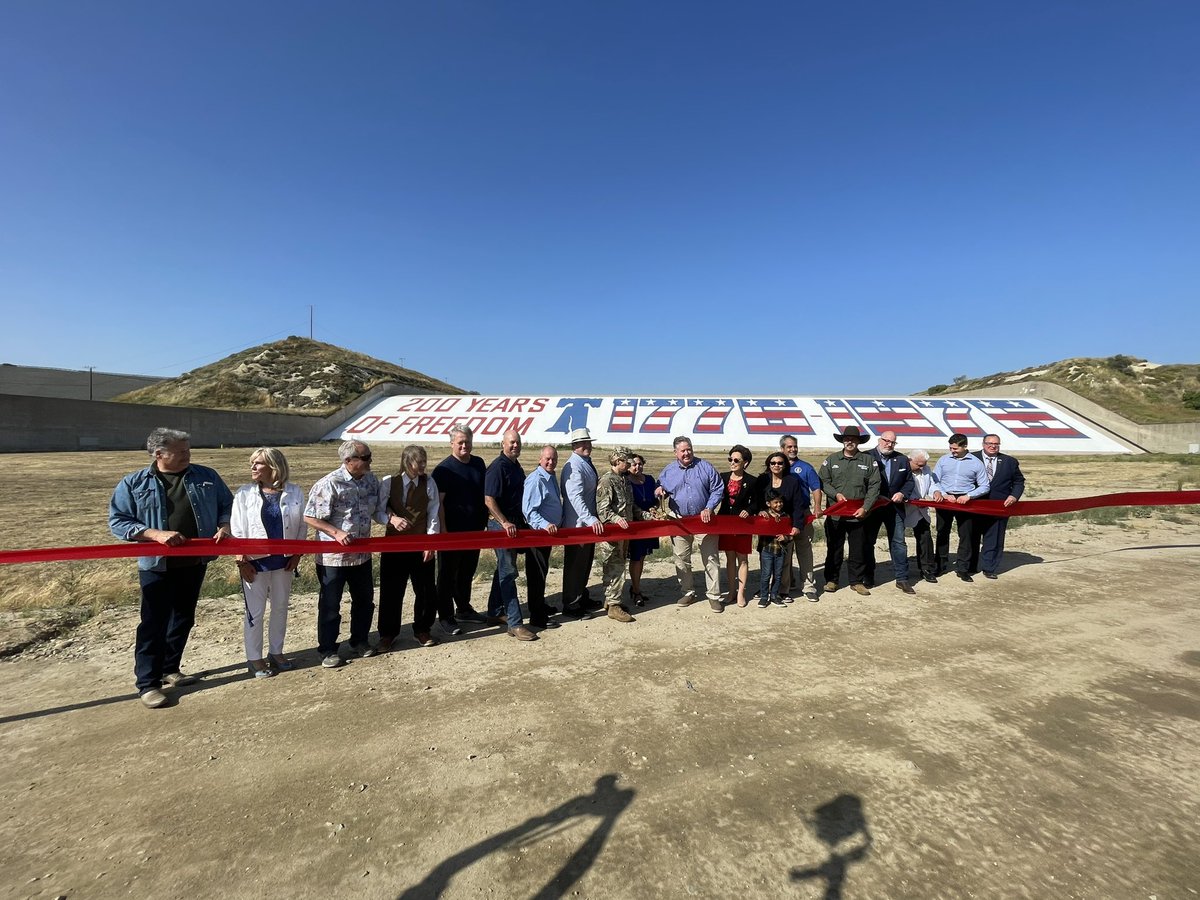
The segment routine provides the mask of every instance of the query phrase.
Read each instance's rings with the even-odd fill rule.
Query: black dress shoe
[[[997,580],[999,576],[995,573],[989,572],[984,573],[986,579],[993,580]]]
[[[930,583],[937,583],[938,581],[937,577],[933,575],[928,575],[924,576],[924,581]]]
[[[529,623],[529,628],[542,629],[555,629],[561,627],[561,623],[554,621],[548,621],[539,623]]]
[[[590,611],[584,609],[580,606],[572,604],[563,607],[562,615],[573,618],[582,619],[591,617]]]
[[[907,581],[896,581],[896,587],[905,593],[911,595],[915,594],[915,591]]]
[[[959,579],[965,582],[973,582],[973,579],[971,575],[967,573],[956,573]]]

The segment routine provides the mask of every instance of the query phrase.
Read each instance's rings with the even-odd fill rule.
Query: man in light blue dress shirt
[[[596,493],[598,477],[591,460],[592,442],[589,430],[585,427],[574,429],[570,436],[572,452],[562,467],[561,484],[563,499],[563,528],[588,527],[598,534],[603,534],[603,527],[596,514]],[[587,598],[587,583],[594,557],[595,544],[590,543],[583,545],[568,545],[564,547],[563,595],[563,614],[578,617],[588,617],[591,610],[601,607]]]
[[[983,463],[980,459],[969,454],[967,450],[967,438],[962,433],[954,433],[949,438],[950,453],[940,458],[935,466],[934,474],[939,486],[932,497],[936,501],[951,501],[963,508],[951,511],[938,508],[936,544],[939,575],[948,571],[951,522],[957,522],[959,540],[954,571],[962,581],[971,582],[970,563],[974,516],[965,509],[971,500],[988,496],[990,483]]]

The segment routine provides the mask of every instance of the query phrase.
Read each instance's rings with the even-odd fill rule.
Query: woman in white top
[[[290,593],[295,571],[300,561],[300,555],[263,554],[259,555],[239,555],[236,559],[245,601],[244,643],[249,670],[256,677],[264,678],[294,667],[283,653]],[[300,540],[306,538],[307,528],[304,518],[305,495],[297,485],[288,481],[289,468],[283,453],[274,448],[258,448],[250,457],[251,483],[243,486],[235,493],[230,528],[236,538]],[[269,662],[263,658],[264,619],[268,597],[271,605],[269,636]]]

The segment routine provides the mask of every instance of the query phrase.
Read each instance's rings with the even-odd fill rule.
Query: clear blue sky
[[[707,394],[884,394],[1063,358],[1124,353],[1163,362],[1196,362],[1200,251],[1200,3],[1180,2],[596,2],[87,2],[0,0],[0,362],[173,375],[265,341],[307,332],[312,303],[316,337],[488,393]]]

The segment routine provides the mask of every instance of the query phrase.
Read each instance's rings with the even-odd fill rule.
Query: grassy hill
[[[418,372],[329,344],[293,336],[287,339],[254,347],[172,379],[115,397],[118,402],[234,410],[263,410],[325,416],[345,406],[378,383],[391,382],[410,387],[417,393],[471,393]]]
[[[1000,373],[978,378],[959,377],[950,385],[934,385],[923,392],[929,395],[987,388],[1003,395],[1013,385],[1029,381],[1051,382],[1066,388],[1137,423],[1156,424],[1200,421],[1200,364],[1162,365],[1123,355],[1104,358],[1075,358],[1013,372]]]

